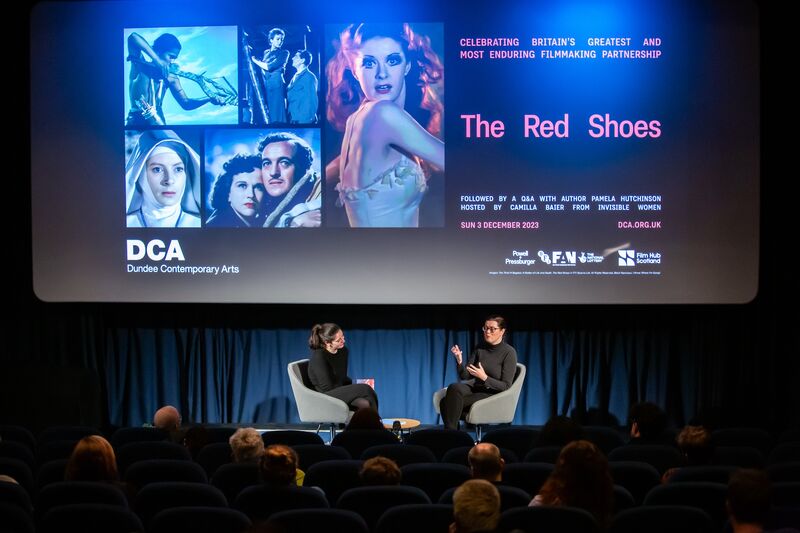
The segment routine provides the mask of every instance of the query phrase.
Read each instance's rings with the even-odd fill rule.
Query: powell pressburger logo
[[[635,256],[635,250],[618,250],[618,266],[632,267],[636,265]]]

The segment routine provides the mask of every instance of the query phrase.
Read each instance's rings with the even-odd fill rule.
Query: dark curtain
[[[159,305],[90,305],[33,303],[40,313],[31,337],[20,336],[16,356],[7,358],[4,382],[17,382],[13,373],[38,368],[52,376],[67,372],[96,378],[74,387],[96,386],[98,407],[80,416],[101,425],[139,425],[148,421],[159,405],[176,405],[188,422],[262,424],[299,422],[286,370],[288,362],[307,357],[308,330],[314,321],[336,320],[344,328],[350,352],[350,375],[354,378],[374,378],[383,417],[412,417],[429,424],[437,421],[431,398],[436,390],[455,380],[455,365],[448,348],[455,343],[468,350],[480,339],[479,328],[485,315],[497,310],[478,307],[363,307]],[[796,335],[789,334],[789,318],[758,302],[744,306],[656,307],[549,307],[517,306],[501,310],[509,320],[508,340],[528,370],[514,423],[539,425],[555,414],[574,415],[588,421],[625,424],[629,407],[637,401],[651,400],[666,409],[677,426],[700,413],[713,414],[732,423],[778,428],[798,422],[794,385],[799,367]],[[24,384],[34,403],[46,382]],[[73,393],[74,401],[86,402],[87,391]],[[782,315],[787,329],[778,329]]]

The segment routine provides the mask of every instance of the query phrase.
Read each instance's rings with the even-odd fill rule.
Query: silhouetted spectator
[[[592,443],[585,440],[578,440],[568,444],[562,449],[552,473],[545,482],[540,491],[531,502],[530,506],[546,505],[578,507],[590,512],[602,528],[608,527],[613,507],[613,482],[606,456]]]
[[[652,402],[641,402],[632,406],[629,413],[630,439],[630,444],[660,444],[659,439],[667,426],[667,416],[661,408]]]
[[[502,481],[502,474],[505,463],[501,456],[499,448],[495,445],[490,443],[479,443],[469,451],[468,458],[472,478],[477,479],[483,479],[493,483]]]
[[[119,481],[116,458],[111,444],[104,438],[98,435],[92,435],[83,438],[77,443],[69,459],[65,469],[65,481],[96,481],[114,483]]]
[[[183,434],[182,443],[189,451],[193,459],[196,460],[197,456],[202,448],[209,442],[209,435],[207,429],[202,425],[198,425],[188,428]]]
[[[583,438],[583,431],[581,425],[571,418],[563,415],[559,415],[551,418],[543,427],[537,439],[537,446],[557,446],[562,447],[571,442]]]
[[[450,526],[449,533],[470,533],[494,531],[498,525],[500,514],[500,496],[496,487],[488,481],[480,479],[473,479],[465,482],[457,488],[453,496],[453,513],[454,521]]]
[[[377,410],[373,408],[362,408],[355,411],[345,429],[348,430],[385,430],[385,428]]]
[[[710,464],[714,451],[712,436],[709,430],[701,426],[695,426],[687,425],[681,431],[676,438],[676,442],[680,451],[683,454],[685,466],[700,466]],[[668,469],[662,476],[662,483],[667,482],[674,473],[678,471],[680,467]]]
[[[287,486],[296,483],[297,472],[298,468],[298,458],[296,452],[288,446],[277,444],[267,447],[261,458],[260,465],[260,470],[263,481],[267,484],[275,486]]]
[[[740,469],[731,474],[728,486],[726,505],[733,533],[753,533],[763,531],[763,526],[770,508],[770,482],[766,472],[762,470],[750,469]]]
[[[401,471],[398,465],[392,460],[383,456],[378,456],[365,460],[359,474],[363,485],[371,486],[384,485],[399,485],[401,480]]]

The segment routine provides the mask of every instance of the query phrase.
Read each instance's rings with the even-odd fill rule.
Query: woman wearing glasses
[[[450,349],[456,359],[459,378],[466,381],[450,384],[440,404],[440,410],[445,427],[449,429],[458,429],[459,420],[464,408],[470,406],[477,401],[507,389],[511,386],[516,370],[517,358],[515,349],[503,341],[506,328],[506,321],[502,316],[493,315],[486,318],[483,328],[483,341],[471,353],[466,367],[463,360],[462,352],[457,344]]]
[[[347,375],[348,359],[348,352],[343,331],[339,326],[333,323],[314,324],[309,341],[311,351],[308,371],[310,380],[316,390],[330,396],[340,399],[349,405],[352,411],[367,408],[378,409],[378,399],[374,390],[367,384],[354,384],[352,379]]]

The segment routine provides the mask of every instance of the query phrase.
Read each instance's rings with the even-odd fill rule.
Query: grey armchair
[[[489,397],[478,401],[473,404],[462,418],[467,422],[476,426],[476,437],[479,442],[482,437],[482,426],[488,424],[511,423],[513,420],[526,372],[526,366],[517,362],[515,375],[511,387],[505,391],[500,392]],[[433,402],[435,411],[440,414],[440,403],[445,394],[447,389],[443,388],[433,394]]]
[[[319,424],[318,429],[324,424],[328,424],[330,428],[330,441],[334,438],[337,425],[347,423],[352,415],[348,405],[343,401],[314,390],[308,375],[308,358],[288,363],[287,369],[293,393],[297,406],[299,418],[303,422],[313,422]]]

